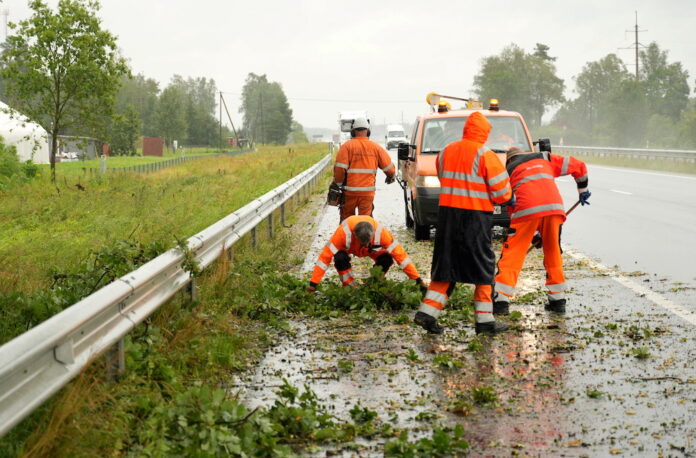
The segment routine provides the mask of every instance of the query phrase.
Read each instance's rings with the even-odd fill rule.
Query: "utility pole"
[[[222,139],[222,102],[223,100],[222,91],[219,91],[219,141],[218,141],[220,150],[221,152],[223,148]]]
[[[639,41],[639,32],[645,32],[648,30],[639,30],[637,18],[637,11],[635,11],[635,24],[633,30],[626,30],[626,32],[634,32],[634,43],[629,47],[618,49],[635,49],[635,76],[637,82],[640,78],[639,69],[639,48],[644,47]]]

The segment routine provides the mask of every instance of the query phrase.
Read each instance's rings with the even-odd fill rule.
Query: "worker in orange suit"
[[[503,245],[494,286],[495,292],[494,313],[504,315],[509,313],[509,303],[515,292],[515,287],[529,247],[536,232],[540,232],[544,256],[544,264],[546,272],[546,286],[548,301],[545,306],[546,310],[561,313],[565,312],[566,300],[563,292],[567,289],[563,268],[560,243],[561,227],[566,218],[563,201],[554,179],[560,176],[571,174],[576,182],[579,195],[579,200],[582,205],[589,205],[588,175],[586,165],[581,161],[573,157],[556,155],[549,152],[526,153],[518,148],[514,147],[508,150],[506,167],[509,174],[516,202],[508,208],[511,213],[510,231]]]
[[[512,197],[508,174],[496,154],[484,146],[491,129],[490,122],[479,112],[473,112],[465,123],[462,140],[451,143],[439,154],[436,165],[441,187],[440,191],[438,217],[431,273],[431,281],[414,321],[429,332],[438,334],[443,331],[437,320],[458,282],[475,284],[474,303],[477,333],[496,333],[504,331],[507,327],[504,323],[497,322],[493,316],[492,287],[495,265],[495,257],[491,243],[491,232],[493,204],[506,204]]]
[[[395,261],[407,276],[417,282],[424,292],[426,285],[419,275],[414,264],[403,248],[394,238],[388,229],[369,216],[355,215],[343,220],[321,252],[315,265],[308,289],[309,292],[314,292],[331,264],[332,258],[341,281],[344,286],[355,286],[350,259],[350,255],[358,257],[371,257],[375,262],[375,266],[380,266],[385,274]]]
[[[373,203],[376,187],[376,176],[379,167],[385,174],[387,184],[394,182],[396,169],[387,152],[379,145],[369,139],[369,121],[364,118],[356,118],[353,123],[351,131],[352,139],[342,145],[338,152],[334,169],[334,182],[344,189],[344,201],[340,209],[340,221],[354,214],[371,216],[374,207]]]

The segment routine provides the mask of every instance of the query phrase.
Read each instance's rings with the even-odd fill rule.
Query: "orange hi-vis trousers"
[[[370,195],[362,195],[346,194],[344,197],[344,202],[340,209],[340,219],[341,223],[345,219],[356,214],[356,209],[358,215],[364,215],[371,216],[374,208],[373,202],[374,200],[374,194]]]
[[[511,224],[510,228],[515,231],[505,239],[498,266],[498,272],[495,278],[495,302],[509,302],[514,295],[517,282],[529,247],[536,231],[540,232],[542,239],[542,244],[546,274],[546,287],[549,300],[555,300],[564,299],[564,292],[566,288],[560,244],[560,236],[561,226],[564,220],[563,215],[551,215]]]
[[[454,289],[456,283],[452,282],[431,281],[424,298],[418,310],[436,318],[440,315]],[[484,323],[494,321],[493,313],[492,294],[492,285],[475,285],[474,300],[475,314],[477,323]]]

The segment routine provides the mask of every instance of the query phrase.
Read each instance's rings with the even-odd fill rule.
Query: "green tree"
[[[166,144],[173,147],[173,140],[184,142],[187,136],[187,105],[186,94],[182,88],[176,84],[172,84],[163,90],[158,102],[158,131],[163,137]]]
[[[287,140],[292,128],[292,113],[286,96],[280,83],[268,81],[266,75],[257,75],[249,72],[242,93],[242,105],[239,110],[243,115],[244,130],[248,132],[254,142],[284,144]]]
[[[596,126],[606,121],[606,114],[611,108],[608,104],[609,97],[617,90],[623,81],[630,79],[630,75],[627,70],[625,64],[614,54],[610,54],[599,60],[585,64],[580,74],[575,78],[577,98],[574,103],[579,124],[574,127],[593,134]]]
[[[686,109],[682,113],[678,126],[679,134],[677,148],[692,149],[696,148],[696,99],[690,99]]]
[[[52,178],[55,182],[55,158],[59,134],[68,130],[76,134],[89,135],[104,129],[104,123],[110,116],[121,76],[129,72],[126,62],[117,52],[116,37],[103,28],[97,14],[100,3],[89,0],[60,0],[56,11],[51,10],[42,0],[31,0],[29,5],[33,12],[29,18],[11,26],[15,33],[7,38],[7,50],[0,58],[0,75],[5,81],[9,101],[16,109],[42,125],[51,135],[50,159]]]
[[[145,136],[157,136],[157,107],[159,92],[159,83],[153,79],[147,78],[142,74],[138,74],[134,76],[124,75],[121,79],[121,86],[116,98],[115,110],[119,113],[123,114],[129,106],[135,109],[141,122],[141,134]]]
[[[540,126],[542,117],[547,110],[563,101],[564,81],[556,76],[555,59],[548,55],[549,46],[537,43],[535,52],[530,54],[526,53],[519,46],[512,44],[504,48],[500,54],[484,58],[479,72],[474,79],[474,87],[479,99],[486,100],[493,98],[500,99],[502,105],[509,109],[523,113],[532,127]]]
[[[299,122],[292,120],[292,128],[291,137],[292,143],[307,143],[308,141],[307,135],[305,134],[303,126]]]
[[[125,109],[123,114],[119,113],[115,114],[112,121],[110,131],[110,149],[113,155],[135,155],[136,151],[135,144],[140,135],[141,127],[141,121],[137,111],[132,105],[128,105]]]
[[[641,79],[645,84],[647,98],[653,112],[666,116],[675,121],[679,120],[682,110],[687,106],[690,90],[688,84],[688,72],[683,69],[681,62],[667,63],[668,51],[661,51],[657,43],[651,42],[646,49],[640,52],[640,59],[642,66],[640,73]]]
[[[649,106],[644,85],[632,79],[623,81],[610,96],[608,102],[611,109],[607,114],[607,125],[611,135],[612,146],[645,147],[646,130],[650,116]]]

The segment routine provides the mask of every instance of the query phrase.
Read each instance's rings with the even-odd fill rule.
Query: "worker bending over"
[[[510,207],[511,217],[510,232],[504,242],[495,279],[495,294],[494,313],[499,314],[509,314],[509,301],[514,295],[518,277],[523,265],[526,254],[536,232],[540,231],[544,257],[548,302],[545,306],[546,310],[561,313],[565,312],[566,300],[563,293],[567,288],[564,275],[560,243],[561,227],[566,218],[563,201],[554,179],[569,174],[573,176],[578,188],[579,200],[582,205],[589,204],[588,178],[586,165],[580,160],[567,156],[561,156],[547,152],[533,153],[525,153],[518,148],[514,147],[507,152],[507,168],[515,197],[515,203]]]
[[[431,273],[431,283],[416,315],[413,320],[429,332],[440,334],[443,329],[436,320],[454,289],[456,282],[475,283],[474,301],[476,322],[476,332],[496,333],[505,330],[508,326],[495,321],[493,314],[492,287],[495,265],[495,256],[491,244],[491,232],[493,205],[507,203],[512,197],[508,174],[495,153],[484,146],[491,129],[489,121],[479,112],[474,112],[467,119],[461,140],[451,143],[439,154],[436,165],[441,187],[440,191],[438,217]]]
[[[354,215],[343,220],[321,252],[315,266],[309,285],[308,292],[314,292],[333,260],[343,286],[355,286],[350,259],[351,254],[357,257],[371,257],[375,262],[375,266],[381,267],[385,275],[395,260],[407,276],[417,282],[423,291],[427,287],[420,277],[415,266],[405,251],[388,230],[370,216]]]
[[[390,185],[395,179],[395,167],[386,151],[378,144],[368,139],[370,133],[368,120],[364,118],[356,118],[353,123],[351,134],[353,138],[342,145],[338,152],[334,169],[334,183],[344,188],[344,201],[340,209],[340,221],[355,214],[372,216],[377,170],[381,169],[386,175],[386,183]]]

